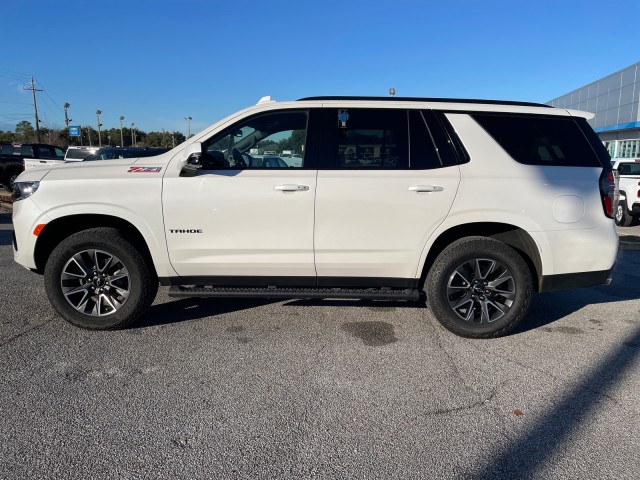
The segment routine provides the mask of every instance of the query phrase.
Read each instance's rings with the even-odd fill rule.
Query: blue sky
[[[17,120],[33,121],[32,92],[21,90],[32,74],[44,92],[38,92],[38,109],[45,124],[58,129],[64,125],[63,102],[70,102],[69,114],[75,124],[96,124],[95,109],[101,109],[104,128],[118,127],[120,114],[144,131],[166,129],[187,132],[186,116],[192,116],[191,130],[195,132],[227,115],[255,103],[266,94],[279,101],[318,95],[387,95],[389,87],[395,87],[398,96],[484,98],[544,102],[640,61],[640,1],[542,0],[527,2],[507,1],[319,0],[221,1],[217,0],[85,1],[4,0],[1,11],[0,86],[0,130],[14,130]]]

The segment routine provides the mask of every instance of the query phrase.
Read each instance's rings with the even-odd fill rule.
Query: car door
[[[325,110],[323,124],[323,138],[317,182],[315,244],[316,267],[319,285],[371,285],[404,286],[420,275],[418,268],[423,249],[430,235],[445,219],[454,200],[460,179],[458,160],[444,128],[431,111],[396,109],[372,109],[346,108]]]
[[[167,173],[164,178],[163,201],[167,244],[172,265],[179,275],[192,278],[191,283],[242,285],[252,284],[261,285],[300,284],[315,285],[313,244],[314,200],[317,174],[313,152],[307,145],[308,112],[304,110],[288,110],[258,114],[240,121],[203,142],[202,168],[195,172]],[[267,166],[262,160],[264,150],[294,149],[304,157],[300,168],[290,168],[271,161]]]

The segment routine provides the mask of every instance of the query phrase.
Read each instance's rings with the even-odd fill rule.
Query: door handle
[[[306,185],[290,184],[284,184],[280,185],[275,185],[274,188],[275,191],[289,192],[304,191],[308,191],[309,189],[310,188]]]
[[[407,189],[410,191],[412,191],[420,193],[421,192],[440,192],[444,191],[444,187],[443,186],[435,185],[419,185],[415,186],[412,186]]]

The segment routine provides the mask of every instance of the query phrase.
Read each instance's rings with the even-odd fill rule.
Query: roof
[[[402,97],[391,96],[387,97],[349,96],[315,96],[313,97],[306,97],[298,99],[298,101],[330,100],[347,101],[357,100],[368,101],[388,101],[411,102],[429,102],[452,103],[483,104],[521,106],[553,108],[550,105],[538,103],[500,100],[467,99],[445,98]]]

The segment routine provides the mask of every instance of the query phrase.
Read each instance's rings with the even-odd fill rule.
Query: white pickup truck
[[[620,197],[616,213],[615,220],[617,225],[625,227],[631,225],[635,217],[640,216],[640,158],[616,158],[612,160],[612,168],[618,171],[619,177],[619,187]]]

